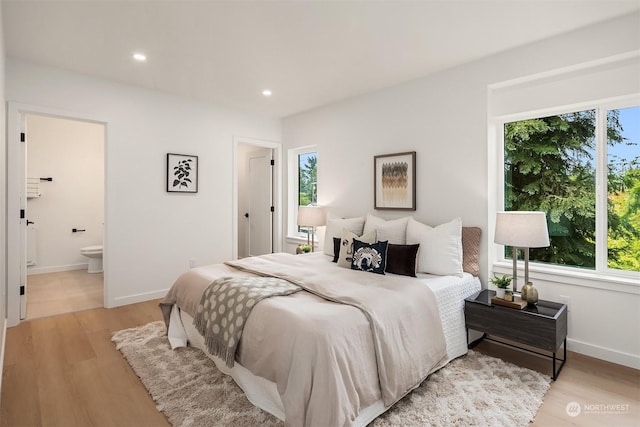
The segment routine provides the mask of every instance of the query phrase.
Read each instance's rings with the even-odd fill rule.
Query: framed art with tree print
[[[198,193],[198,156],[167,153],[167,183],[166,192]]]
[[[402,153],[374,156],[374,209],[399,210],[416,210],[416,175],[415,171],[416,155],[416,151]]]

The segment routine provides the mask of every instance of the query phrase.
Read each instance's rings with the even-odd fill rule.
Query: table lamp
[[[548,247],[550,243],[547,226],[546,215],[544,212],[532,211],[509,211],[497,213],[494,243],[500,244],[512,247],[513,271],[513,292],[517,292],[517,249],[522,249],[524,253],[525,279],[525,284],[529,282],[529,248]]]
[[[315,227],[326,225],[326,211],[324,207],[310,205],[308,206],[298,206],[297,224],[298,226],[307,227],[307,244],[309,244],[309,236],[311,233],[311,250],[314,251]]]

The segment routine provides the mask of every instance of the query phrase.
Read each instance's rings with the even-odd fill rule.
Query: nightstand
[[[552,379],[556,379],[563,367],[566,360],[567,312],[567,306],[563,304],[541,300],[533,307],[528,306],[523,309],[517,309],[491,304],[491,299],[496,292],[485,289],[465,299],[465,319],[467,331],[467,342],[469,338],[469,328],[483,333],[486,340],[486,336],[502,338],[511,342],[551,353],[550,355],[501,341],[498,342],[516,347],[552,359]],[[558,352],[563,346],[563,359],[557,357]],[[557,361],[561,363],[556,372]]]

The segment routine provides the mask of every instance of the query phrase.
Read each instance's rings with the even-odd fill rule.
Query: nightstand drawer
[[[511,340],[519,343],[554,352],[560,347],[566,335],[566,310],[562,309],[556,317],[539,316],[533,313],[505,307],[495,306],[488,306],[480,304],[467,302],[465,308],[466,327],[492,335]]]

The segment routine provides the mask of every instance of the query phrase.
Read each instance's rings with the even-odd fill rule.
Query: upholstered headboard
[[[479,227],[462,227],[463,264],[463,270],[475,276],[479,276],[479,265],[480,243],[482,231]]]

